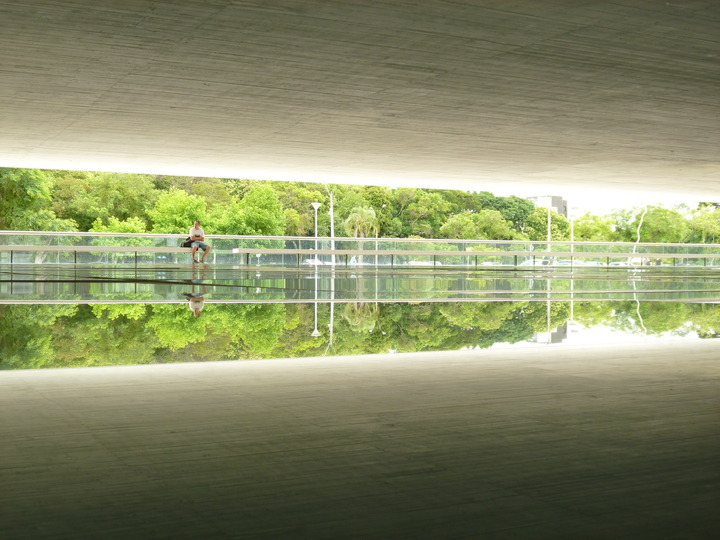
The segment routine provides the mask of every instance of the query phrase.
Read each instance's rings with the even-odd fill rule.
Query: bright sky
[[[695,209],[701,200],[709,200],[713,198],[701,199],[696,196],[692,197],[685,197],[676,193],[671,194],[640,192],[613,192],[599,190],[591,192],[584,191],[570,192],[565,192],[561,189],[557,189],[552,193],[542,193],[511,191],[506,193],[492,192],[496,195],[504,196],[513,195],[524,197],[551,195],[559,196],[567,200],[569,213],[577,217],[589,212],[598,215],[605,215],[617,210],[629,209],[651,205],[657,205],[670,208],[684,203],[691,208]]]

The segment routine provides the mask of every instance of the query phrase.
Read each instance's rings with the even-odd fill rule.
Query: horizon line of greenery
[[[433,238],[547,241],[548,208],[535,206],[530,200],[516,196],[497,196],[487,191],[474,192],[448,189],[403,188],[298,182],[36,169],[0,168],[0,230],[148,233],[183,234],[198,219],[209,234],[288,236],[312,236],[315,232],[315,212],[311,203],[322,203],[318,216],[318,236],[332,236],[328,209],[333,198],[335,236],[395,238]],[[695,209],[680,205],[670,208],[654,205],[616,211],[606,215],[585,214],[573,222],[573,236],[576,241],[677,243],[715,243],[720,235],[720,209],[716,203],[702,203]],[[571,240],[571,225],[568,218],[550,210],[551,240]]]

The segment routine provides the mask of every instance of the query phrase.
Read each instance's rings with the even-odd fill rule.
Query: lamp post
[[[570,232],[571,249],[571,253],[574,253],[574,243],[575,239],[574,230],[574,222],[578,215],[578,207],[571,207],[569,210]]]
[[[336,257],[334,253],[335,249],[335,237],[334,214],[334,203],[333,198],[335,193],[329,189],[327,185],[325,185],[326,190],[329,196],[329,211],[328,211],[330,222],[331,250],[333,253],[331,256],[331,261],[334,268],[336,261]]]
[[[548,195],[547,200],[547,232],[548,250],[550,249],[551,235],[551,215],[552,201],[552,197]]]
[[[378,218],[378,214],[375,214],[376,224],[376,231],[375,252],[376,252],[375,257],[375,266],[377,270],[378,264],[378,257],[377,253],[378,249],[379,227]],[[387,204],[383,204],[379,211],[382,211],[387,205]],[[374,209],[371,205],[370,208],[374,213]]]
[[[314,214],[315,236],[315,251],[319,250],[318,249],[318,210],[321,205],[321,202],[313,202],[312,205],[314,209]],[[315,257],[317,263],[317,253]]]

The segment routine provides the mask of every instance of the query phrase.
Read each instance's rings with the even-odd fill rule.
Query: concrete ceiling
[[[567,193],[572,190],[655,191],[720,199],[720,3],[716,0],[427,0],[405,1],[375,0],[130,0],[0,0],[0,166],[126,171],[190,175],[437,187]]]

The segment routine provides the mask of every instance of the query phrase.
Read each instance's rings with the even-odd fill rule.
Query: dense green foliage
[[[546,302],[522,301],[518,302],[418,303],[348,303],[335,305],[332,320],[330,304],[320,304],[318,314],[321,336],[313,337],[314,315],[312,304],[207,304],[197,319],[185,304],[0,305],[0,369],[14,369],[293,357],[325,355],[342,355],[486,348],[498,343],[514,343],[529,340],[535,335],[565,324],[570,316],[569,302],[552,302],[549,311]],[[720,331],[720,310],[716,305],[651,302],[618,301],[614,302],[575,302],[574,321],[588,327],[601,325],[621,331],[648,335],[697,333],[701,337],[716,337]]]
[[[548,210],[519,197],[500,197],[488,192],[470,192],[435,189],[405,188],[393,189],[375,186],[329,185],[307,183],[89,172],[12,169],[0,169],[0,229],[70,231],[184,233],[197,218],[209,234],[313,236],[315,222],[312,202],[322,203],[318,215],[319,236],[330,236],[330,198],[334,203],[335,236],[444,238],[542,241],[547,239]],[[605,216],[587,214],[571,224],[566,218],[551,210],[551,240],[621,241],[632,242],[639,240],[645,242],[682,242],[715,243],[720,235],[720,208],[706,204],[695,210],[684,207],[670,209],[652,206],[619,211]]]

